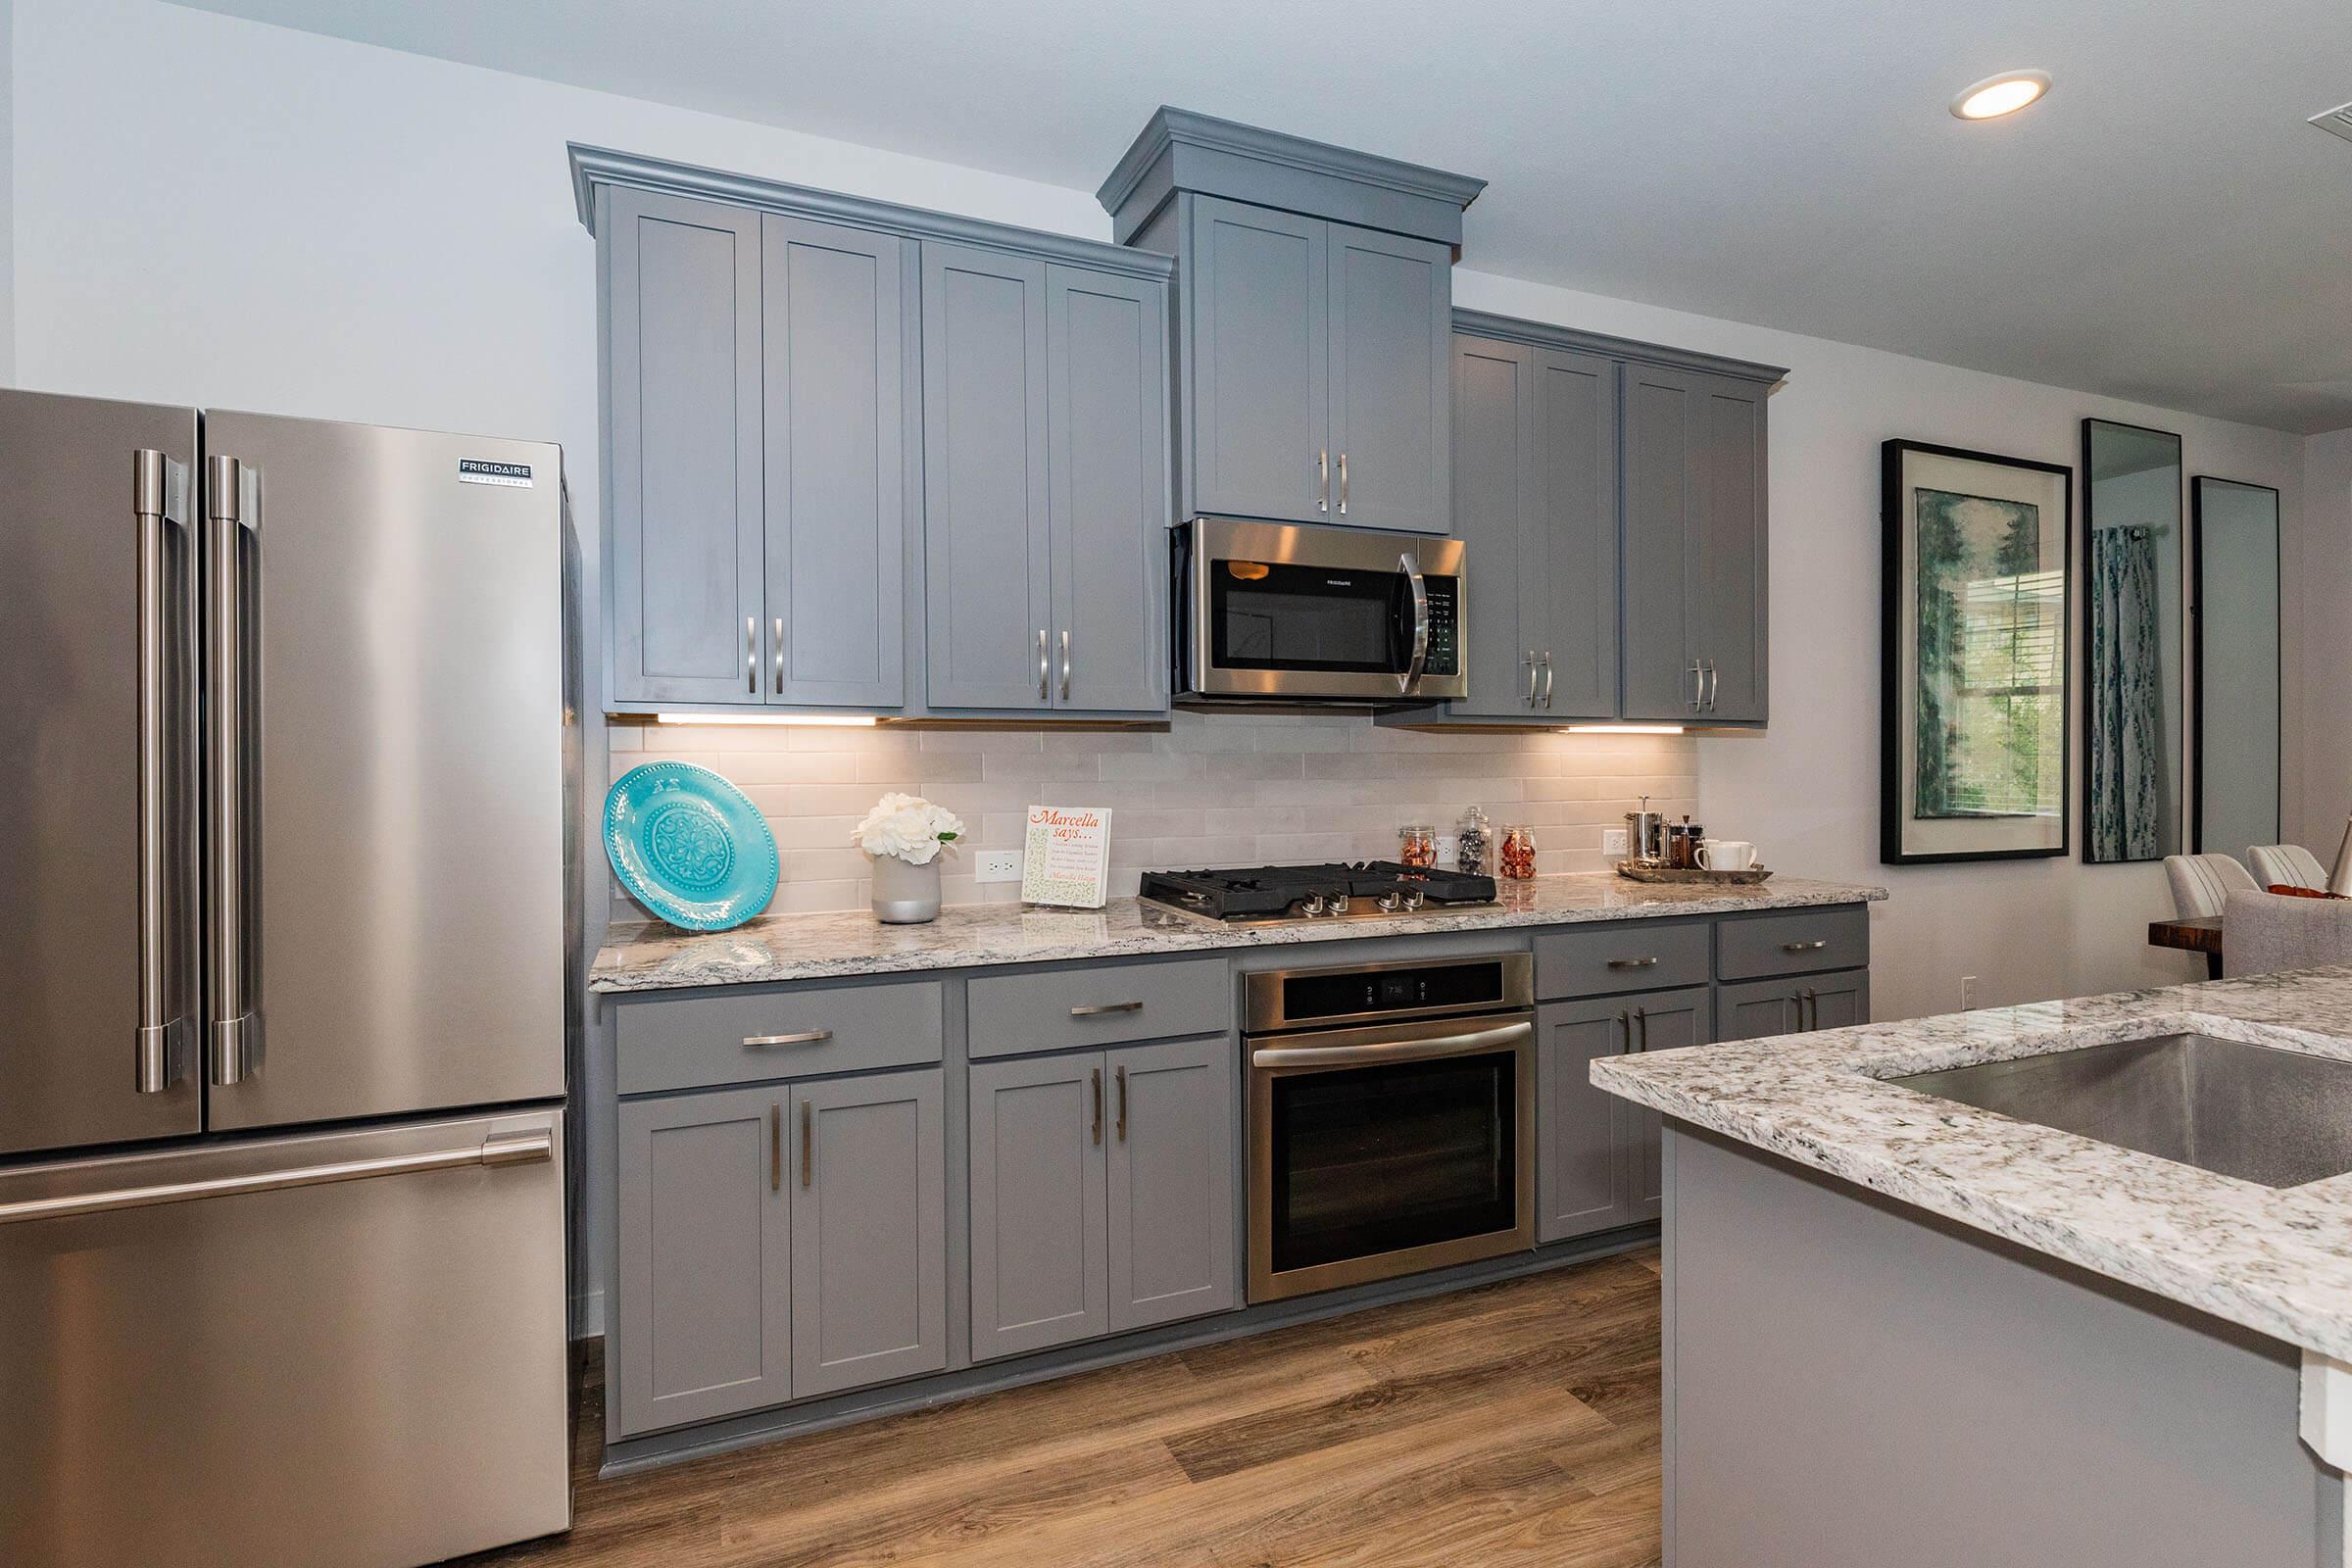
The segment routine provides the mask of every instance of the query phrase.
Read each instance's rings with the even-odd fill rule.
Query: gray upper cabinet
[[[654,192],[612,187],[604,192],[608,443],[608,693],[613,702],[758,704],[763,559],[761,391],[761,271],[760,216],[734,208]]]
[[[1055,708],[1083,711],[1161,711],[1168,704],[1166,526],[1172,518],[1168,478],[1167,291],[1160,281],[1057,265],[1047,269],[1049,497]]]
[[[1706,724],[1761,724],[1766,718],[1766,502],[1765,385],[1752,380],[1646,365],[1629,365],[1624,391],[1624,718]]]
[[[1327,234],[1330,442],[1333,466],[1330,520],[1378,529],[1442,533],[1450,529],[1450,252],[1446,245],[1333,223]]]
[[[1102,1335],[1110,1330],[1107,1295],[1105,1109],[1102,1054],[1091,1052],[1040,1058],[977,1061],[970,1067],[970,1288],[972,1359],[981,1361]]]
[[[770,213],[762,219],[761,276],[765,555],[762,692],[775,704],[889,708],[903,703],[905,511],[902,267],[911,247],[894,236]]]
[[[1121,1331],[1225,1310],[1239,1304],[1235,1218],[1238,1170],[1238,1054],[1229,1035],[1114,1049],[1103,1057],[1110,1079],[1112,1128],[1108,1141],[1108,1246],[1110,1328]]]
[[[622,1102],[618,1116],[618,1304],[613,1323],[617,1430],[632,1435],[785,1402],[792,1395],[789,1210],[783,1187],[783,1090],[745,1090]]]
[[[1328,224],[1318,220],[1203,197],[1194,203],[1182,285],[1191,351],[1182,374],[1187,405],[1183,441],[1191,472],[1187,512],[1307,521],[1332,521],[1331,493]]]
[[[1470,696],[1449,705],[1449,715],[1514,720],[1608,718],[1615,713],[1618,647],[1616,473],[1617,364],[1597,356],[1462,333],[1453,339],[1452,489],[1456,532],[1470,546]]]
[[[942,1072],[937,1068],[827,1080],[794,1086],[788,1186],[791,1203],[793,1393],[799,1399],[945,1368],[947,1359],[946,1200]]]
[[[929,699],[936,707],[1039,710],[1051,706],[1051,560],[1047,473],[1047,270],[1044,263],[964,246],[926,242],[922,247],[923,356]]]

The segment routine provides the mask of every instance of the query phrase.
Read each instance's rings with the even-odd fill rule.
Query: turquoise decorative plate
[[[779,859],[772,834],[751,802],[725,778],[709,769],[685,762],[656,761],[632,768],[612,787],[605,805],[604,835],[611,863],[625,890],[665,922],[693,931],[719,931],[744,923],[765,906],[777,887]]]

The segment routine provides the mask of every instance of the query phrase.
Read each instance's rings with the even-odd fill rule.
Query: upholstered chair
[[[2164,862],[2173,893],[2178,918],[2188,919],[2222,915],[2230,894],[2234,890],[2257,891],[2262,885],[2232,857],[2223,854],[2166,857]]]
[[[2253,846],[2249,851],[2255,880],[2262,887],[2289,886],[2325,891],[2328,880],[2327,871],[2309,850],[2297,845]]]
[[[2352,962],[2352,901],[2299,897],[2241,889],[2230,893],[2223,916],[2225,973],[2231,977]]]

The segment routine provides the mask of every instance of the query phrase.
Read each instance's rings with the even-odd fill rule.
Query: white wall
[[[583,534],[595,540],[597,427],[592,242],[573,219],[564,142],[586,141],[1097,238],[1109,226],[1089,194],[137,0],[16,0],[16,172],[18,379],[46,389],[552,438],[565,445]],[[2190,961],[2147,953],[2140,924],[2167,906],[2160,870],[2047,861],[1953,868],[1895,869],[1878,864],[1878,442],[1898,435],[2074,464],[2079,418],[2095,414],[2183,432],[2189,469],[2280,486],[2292,582],[2304,460],[2298,438],[1476,272],[1476,212],[1456,293],[1462,304],[1790,366],[1772,415],[1773,730],[1700,742],[1699,801],[1709,826],[1756,839],[1792,873],[1883,879],[1895,895],[1875,916],[1877,1010],[1884,1016],[1949,1009],[1962,973],[1981,975],[1985,1002],[2065,995],[2189,976]],[[598,1128],[590,1158],[610,1170],[609,1129]],[[2290,626],[2289,712],[2301,698]],[[2345,786],[2330,782],[2324,811],[2343,810]]]
[[[1961,975],[1978,975],[1980,1004],[2044,999],[2199,977],[2198,959],[2145,948],[2145,922],[2171,910],[2160,865],[2085,866],[2077,858],[1938,867],[1892,867],[1879,863],[1880,441],[1896,436],[2073,466],[2079,462],[2080,419],[2090,415],[2181,432],[2187,469],[2279,486],[2290,581],[2303,478],[2301,438],[1833,343],[1483,274],[1459,268],[1454,283],[1459,304],[1788,366],[1789,378],[1771,400],[1771,728],[1766,734],[1700,741],[1700,803],[1709,830],[1757,840],[1772,862],[1815,875],[1866,878],[1889,885],[1893,898],[1874,911],[1873,1009],[1884,1018],[1956,1009]],[[2081,724],[2078,709],[2073,764],[2074,854],[2080,856]],[[2285,640],[2291,684],[2298,652],[2292,625]],[[2078,497],[2074,560],[2082,551]]]

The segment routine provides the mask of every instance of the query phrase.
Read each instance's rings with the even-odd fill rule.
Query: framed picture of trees
[[[1901,439],[1882,446],[1884,549],[1882,859],[1891,864],[2062,856],[2068,853],[2072,468]]]

